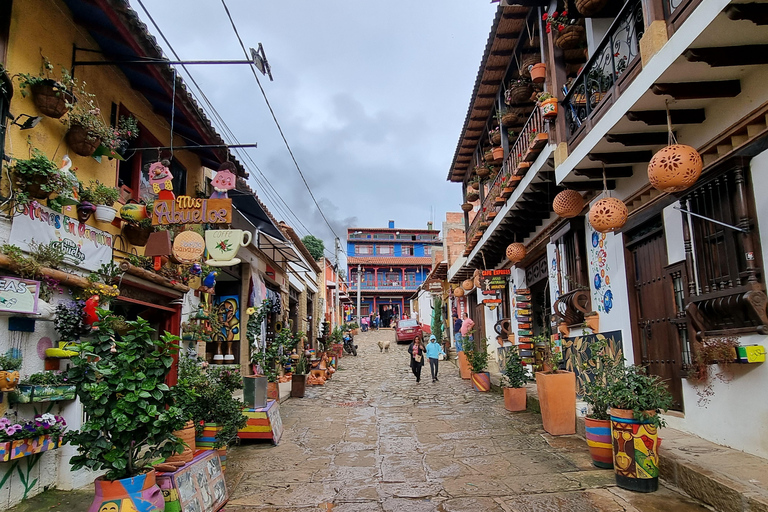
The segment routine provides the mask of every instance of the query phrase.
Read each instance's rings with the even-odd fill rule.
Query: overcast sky
[[[275,81],[262,80],[262,85],[312,190],[337,234],[344,240],[347,227],[384,227],[391,218],[398,227],[425,227],[432,215],[439,230],[447,211],[460,211],[461,187],[446,180],[497,4],[482,0],[392,0],[378,3],[355,0],[296,1],[292,0],[226,0],[247,48],[263,44]],[[325,240],[327,248],[332,248],[333,235],[316,210],[289,156],[250,70],[245,66],[218,66],[188,68],[241,143],[256,142],[260,146],[247,152],[305,227],[279,204],[272,191],[265,191],[261,176],[249,183],[278,219],[287,221],[302,236],[309,232]],[[241,59],[243,55],[220,0],[187,0],[182,4],[165,0],[142,1],[182,59]],[[154,34],[158,36],[136,0],[130,2]],[[259,173],[243,157],[253,177]]]

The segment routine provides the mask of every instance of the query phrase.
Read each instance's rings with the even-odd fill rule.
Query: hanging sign
[[[429,292],[436,293],[441,293],[443,290],[443,285],[442,281],[436,280],[431,280],[426,283],[426,288]]]
[[[112,250],[113,236],[109,233],[92,227],[76,219],[42,206],[34,202],[24,207],[23,212],[15,215],[13,219],[8,243],[17,246],[26,252],[30,252],[30,243],[46,245],[52,244],[62,249],[65,254],[65,262],[69,263],[86,270],[97,271],[102,265],[112,262]]]
[[[36,313],[38,301],[40,285],[38,281],[1,276],[0,279],[0,311],[4,311],[16,313]]]
[[[152,216],[152,225],[183,224],[229,224],[232,220],[232,199],[215,199],[195,198],[188,196],[180,196],[172,200],[155,200]]]
[[[205,241],[201,235],[193,231],[185,231],[176,235],[173,243],[172,252],[176,259],[184,263],[189,263],[198,262],[201,258],[205,250]]]

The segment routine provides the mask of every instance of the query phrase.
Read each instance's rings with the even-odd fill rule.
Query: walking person
[[[420,338],[416,337],[408,348],[410,355],[410,366],[413,373],[416,377],[417,383],[420,382],[421,370],[424,364],[424,358],[425,348]]]
[[[462,321],[459,317],[457,313],[453,315],[454,321],[453,330],[454,334],[454,338],[456,347],[456,351],[459,352],[463,351],[461,329],[462,325]]]
[[[442,347],[437,342],[436,335],[430,335],[429,342],[426,347],[426,354],[429,361],[432,378],[432,382],[439,381],[438,376],[438,363],[440,354],[446,355]]]

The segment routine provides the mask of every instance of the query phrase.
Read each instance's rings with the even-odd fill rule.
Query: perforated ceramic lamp
[[[628,210],[625,204],[620,200],[612,197],[608,197],[600,200],[593,204],[589,212],[589,222],[596,231],[603,233],[612,232],[622,227],[626,222],[628,214]]]
[[[453,295],[456,297],[463,297],[465,294],[464,290],[462,287],[458,287],[453,290]]]
[[[509,245],[506,250],[506,255],[509,260],[514,264],[518,263],[524,259],[526,255],[526,250],[525,245],[521,243],[516,242]]]
[[[564,190],[556,195],[553,201],[553,211],[559,216],[565,218],[571,218],[580,214],[584,207],[584,200],[580,193],[574,190]]]
[[[654,155],[649,164],[648,169],[649,181],[654,188],[666,192],[677,192],[685,190],[692,186],[701,175],[703,164],[700,154],[692,147],[687,145],[675,144],[663,148]]]
[[[470,279],[463,281],[462,286],[462,287],[465,291],[469,291],[473,289],[474,288],[474,284],[472,280]]]

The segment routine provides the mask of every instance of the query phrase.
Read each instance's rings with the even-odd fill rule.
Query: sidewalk
[[[728,512],[768,512],[768,460],[707,441],[694,435],[670,428],[665,428],[660,433],[664,443],[660,449],[660,462],[661,478],[668,484],[676,487],[695,498],[719,511]],[[536,383],[529,383],[526,387],[529,410],[540,412]],[[500,391],[500,375],[497,362],[490,360],[491,385],[495,391]],[[577,418],[577,434],[584,437],[584,418]]]

